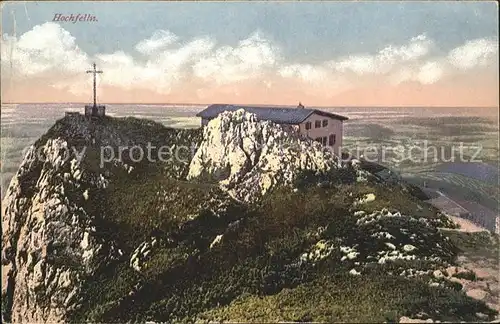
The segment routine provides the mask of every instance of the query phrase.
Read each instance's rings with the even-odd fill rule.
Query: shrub
[[[460,278],[458,279],[463,279],[471,281],[473,281],[477,280],[477,277],[474,271],[468,270],[470,271],[466,271],[453,274],[453,277]]]
[[[296,178],[294,183],[294,187],[301,189],[310,188],[318,185],[324,188],[330,188],[338,185],[354,183],[356,180],[356,170],[350,165],[340,168],[333,168],[327,171],[322,171],[304,170],[300,171]]]

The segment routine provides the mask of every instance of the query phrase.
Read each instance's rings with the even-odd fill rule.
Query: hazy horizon
[[[365,106],[355,105],[306,105],[301,102],[306,108],[310,107],[339,108],[437,108],[435,109],[444,108],[485,109],[498,109],[499,106],[439,106],[404,105],[400,106],[382,105],[369,105]],[[102,102],[98,101],[97,104],[120,105],[129,105],[134,104],[141,105],[164,106],[175,105],[179,106],[183,105],[198,106],[202,106],[214,104],[225,104],[225,102],[220,101],[199,103],[181,102]],[[41,104],[69,104],[73,105],[82,104],[92,104],[92,102],[79,101],[61,102],[56,101],[46,102],[2,102],[0,104],[18,105]],[[292,107],[298,106],[291,104],[286,105],[284,104],[272,104],[253,102],[241,102],[237,103],[229,103],[233,105],[266,106],[274,106],[279,107],[283,106]]]

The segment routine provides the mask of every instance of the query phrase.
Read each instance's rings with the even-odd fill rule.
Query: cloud
[[[101,54],[96,56],[98,65],[105,71],[106,75],[102,79],[105,84],[121,86],[126,89],[128,89],[141,82],[137,82],[144,78],[142,76],[148,72],[134,60],[132,56],[122,51],[119,51],[111,54]]]
[[[408,81],[415,81],[427,84],[437,82],[445,73],[441,65],[436,62],[427,62],[428,57],[435,45],[425,34],[411,38],[407,44],[399,45],[389,45],[373,54],[355,54],[330,60],[323,63],[314,65],[308,64],[292,64],[281,67],[277,72],[284,78],[294,78],[309,83],[320,84],[338,87],[347,87],[347,83],[358,83],[365,78],[377,77],[381,83],[386,75],[386,82],[394,85]]]
[[[278,72],[282,77],[289,78],[296,78],[302,80],[306,82],[311,83],[323,82],[327,80],[329,74],[328,69],[322,66],[313,65],[309,64],[293,64],[281,67]]]
[[[103,84],[121,87],[128,89],[133,87],[153,89],[160,93],[166,94],[170,93],[173,87],[180,81],[186,79],[189,74],[189,66],[209,53],[214,45],[213,41],[208,38],[200,38],[192,41],[184,45],[179,45],[175,48],[165,48],[161,50],[156,45],[148,48],[144,53],[153,53],[152,47],[155,47],[155,55],[152,55],[145,60],[135,59],[132,56],[121,51],[110,54],[103,54],[97,55],[100,65],[106,70],[106,74],[103,78]],[[143,48],[140,42],[136,47]]]
[[[405,44],[390,44],[373,53],[356,53],[341,57],[333,57],[322,62],[294,62],[291,58],[284,56],[279,46],[259,31],[252,33],[232,46],[219,44],[215,38],[207,36],[185,40],[167,30],[158,30],[149,37],[138,42],[130,52],[99,53],[92,58],[80,49],[75,38],[66,30],[56,23],[49,22],[35,27],[18,38],[3,35],[1,40],[2,74],[10,69],[22,77],[55,77],[50,85],[75,93],[87,92],[90,75],[83,73],[93,60],[104,72],[99,78],[101,84],[130,90],[135,88],[144,89],[161,94],[169,94],[176,89],[196,88],[191,93],[207,96],[218,91],[237,94],[243,92],[241,88],[251,86],[257,89],[276,89],[281,86],[297,89],[313,96],[329,96],[333,93],[372,82],[396,85],[405,82],[417,82],[423,84],[435,84],[457,73],[462,73],[497,61],[498,44],[492,40],[486,39],[471,40],[443,55],[436,51],[437,44],[424,34],[412,38]]]
[[[393,85],[397,85],[408,81],[417,82],[425,85],[434,84],[440,80],[444,77],[446,73],[446,69],[445,65],[441,62],[435,61],[427,61],[416,65],[404,66],[397,69],[393,73],[389,75],[389,83]]]
[[[188,72],[188,68],[211,53],[216,43],[211,39],[207,37],[193,40],[184,45],[174,49],[166,50],[157,54],[157,56],[149,60],[148,64],[156,67],[168,73],[171,71],[179,71],[186,67],[186,72]]]
[[[2,38],[2,61],[7,64],[2,64],[2,68],[6,68],[11,66],[15,67],[16,72],[26,76],[30,76],[48,72],[55,72],[76,73],[81,71],[82,67],[89,64],[87,54],[81,51],[77,45],[73,36],[59,25],[50,21],[41,25],[37,25],[31,30],[20,36],[19,39],[5,35]]]
[[[146,55],[150,55],[176,42],[179,38],[174,34],[169,31],[163,30],[159,30],[155,32],[150,38],[140,41],[135,47],[136,50],[141,53]]]
[[[195,76],[204,80],[208,81],[212,80],[219,84],[225,84],[244,80],[264,75],[268,71],[276,64],[279,58],[279,49],[268,40],[263,37],[260,33],[256,32],[251,35],[247,38],[239,42],[237,46],[233,47],[229,46],[223,46],[216,49],[211,53],[203,57],[193,65],[193,71]]]
[[[476,67],[483,67],[498,61],[498,42],[491,39],[482,38],[480,39],[468,41],[463,45],[454,49],[449,52],[448,57],[449,62],[456,67],[462,70],[467,70]]]
[[[445,75],[445,70],[442,64],[435,61],[428,61],[435,43],[423,34],[410,39],[408,44],[398,45],[388,45],[374,54],[357,54],[330,60],[318,65],[302,64],[293,64],[282,67],[279,71],[280,75],[287,78],[295,78],[310,83],[322,84],[329,83],[333,86],[332,79],[342,80],[336,83],[337,88],[348,82],[348,77],[354,83],[365,78],[376,77],[382,82],[383,76],[387,76],[387,82],[394,85],[409,81],[415,81],[425,84],[435,83]]]
[[[442,66],[437,62],[428,62],[424,64],[420,67],[420,68],[417,75],[417,80],[421,82],[419,83],[426,84],[432,84],[436,82],[441,79],[441,78],[444,74],[444,70]]]
[[[398,46],[392,45],[387,46],[374,55],[365,54],[363,55],[353,55],[328,62],[328,65],[339,72],[353,72],[359,75],[370,74],[382,74],[390,72],[394,68],[406,63],[415,61],[427,55],[433,47],[433,41],[429,39],[423,34],[416,37],[413,37],[407,45],[402,45]]]

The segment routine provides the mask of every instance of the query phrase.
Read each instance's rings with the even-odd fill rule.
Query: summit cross
[[[95,107],[97,106],[96,101],[96,75],[99,73],[103,73],[103,71],[102,70],[98,70],[96,69],[96,65],[97,64],[93,63],[93,70],[87,70],[86,73],[93,73],[93,106]]]

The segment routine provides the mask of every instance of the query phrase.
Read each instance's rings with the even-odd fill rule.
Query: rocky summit
[[[493,321],[498,314],[492,301],[498,292],[492,283],[489,291],[480,294],[466,291],[467,287],[481,288],[481,274],[458,263],[464,240],[453,221],[422,200],[423,192],[401,181],[385,181],[371,171],[382,167],[360,160],[343,163],[320,145],[272,122],[258,121],[255,116],[240,110],[221,114],[201,130],[170,129],[151,121],[132,118],[106,118],[91,120],[76,116],[68,116],[56,122],[50,130],[30,147],[10,184],[2,204],[2,320],[8,322],[170,322],[251,321],[264,322],[287,321],[377,321]],[[158,156],[161,146],[190,148],[181,158],[162,160],[133,158],[133,151],[150,150],[151,156]],[[498,248],[498,236],[483,232],[477,245],[491,251]]]
[[[264,195],[272,188],[277,185],[291,185],[301,170],[324,171],[337,168],[340,163],[335,155],[323,147],[317,142],[301,138],[299,134],[288,130],[284,126],[268,121],[258,121],[255,115],[241,109],[234,112],[227,111],[208,123],[204,130],[203,139],[190,164],[188,176],[189,180],[201,179],[203,181],[210,179],[215,180],[235,198],[247,202],[253,201]]]

